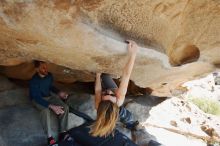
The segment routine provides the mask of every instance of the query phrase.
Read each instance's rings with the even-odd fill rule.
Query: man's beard
[[[47,76],[48,74],[48,72],[43,72],[39,71],[40,76],[43,77]]]

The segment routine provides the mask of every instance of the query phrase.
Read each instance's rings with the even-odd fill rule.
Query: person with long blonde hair
[[[116,123],[119,117],[120,107],[124,103],[125,97],[127,90],[128,85],[131,74],[134,64],[136,56],[138,50],[138,46],[134,41],[128,40],[128,60],[125,66],[124,65],[121,81],[119,87],[117,86],[109,74],[102,74],[98,73],[96,74],[95,89],[95,107],[97,111],[97,117],[95,121],[90,127],[90,134],[93,136],[105,137],[111,134],[115,135],[114,134],[114,130],[116,126]]]
[[[95,90],[95,107],[97,111],[97,116],[96,120],[94,120],[84,113],[78,111],[74,111],[75,114],[83,118],[86,122],[79,126],[75,127],[68,131],[71,138],[64,139],[59,145],[67,146],[69,143],[75,146],[137,146],[133,141],[116,129],[116,123],[119,119],[127,128],[132,130],[133,127],[137,128],[138,121],[134,121],[132,114],[126,109],[122,105],[124,102],[130,77],[134,64],[138,48],[137,44],[133,41],[129,40],[128,43],[128,60],[125,66],[124,66],[121,80],[119,88],[109,74],[103,73],[96,73]]]

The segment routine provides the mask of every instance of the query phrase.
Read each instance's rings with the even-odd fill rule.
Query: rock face
[[[219,102],[220,100],[220,86],[217,84],[216,83],[217,80],[215,79],[218,79],[218,75],[217,77],[212,74],[209,74],[209,75],[205,77],[200,79],[187,82],[182,85],[182,86],[186,87],[188,91],[185,93],[184,97],[189,99],[196,98],[204,99],[208,99],[212,101]]]
[[[215,142],[213,141],[220,142],[220,128],[219,124],[220,118],[212,115],[206,114],[197,107],[191,103],[190,103],[185,100],[180,99],[173,97],[152,108],[149,112],[149,118],[144,122],[146,127],[147,131],[156,137],[158,141],[166,145],[172,146],[179,145],[183,146],[186,145],[193,145],[204,146],[208,145],[201,139],[208,141],[207,142]],[[185,139],[183,135],[196,138],[191,140],[190,142]],[[173,132],[178,134],[176,136],[172,135]]]
[[[32,141],[31,145],[36,146],[43,146],[47,143],[46,140],[43,129],[41,128],[41,124],[39,119],[39,115],[35,109],[30,106],[13,106],[15,107],[11,107],[5,108],[0,110],[0,116],[1,120],[0,123],[2,131],[0,136],[2,140],[1,145],[6,146],[10,145],[11,146],[29,146]],[[18,119],[23,119],[21,120]]]
[[[123,0],[56,0],[52,1],[46,0],[2,0],[0,3],[0,65],[6,66],[17,65],[35,59],[43,60],[75,70],[89,72],[108,72],[119,76],[126,60],[126,45],[123,40],[127,38],[136,40],[142,47],[139,51],[131,79],[138,85],[142,87],[150,87],[154,90],[151,94],[164,96],[168,95],[173,88],[190,79],[214,70],[220,63],[219,48],[220,28],[220,1],[196,0],[187,1],[183,0],[160,0],[156,1],[144,0],[131,1]]]
[[[1,130],[0,139],[0,145],[3,146],[29,146],[30,144],[34,146],[43,146],[47,143],[44,132],[41,125],[39,113],[37,111],[31,104],[28,97],[27,90],[19,87],[10,82],[5,78],[1,76],[0,75],[1,81],[1,86],[0,84],[1,90],[3,86],[5,90],[0,92],[0,126]],[[13,85],[13,88],[5,88],[6,86],[4,85]]]
[[[8,79],[0,75],[0,79],[1,83],[0,89],[1,93],[3,91],[12,89],[16,87],[15,84],[14,84],[10,82],[9,81]]]
[[[53,74],[54,78],[57,82],[70,83],[72,83],[76,81],[87,82],[95,81],[94,80],[94,74],[91,73],[87,71],[74,70],[69,68],[53,64],[54,63],[48,63],[48,70]],[[12,78],[23,80],[30,80],[32,76],[36,73],[36,70],[33,64],[33,62],[28,62],[13,66],[7,66],[1,67],[0,72],[7,76],[7,77]]]

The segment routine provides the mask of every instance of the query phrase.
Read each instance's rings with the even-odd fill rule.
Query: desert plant
[[[197,106],[203,111],[206,113],[207,113],[215,115],[220,116],[220,103],[217,101],[212,99],[204,98],[194,98],[196,97],[188,99]]]

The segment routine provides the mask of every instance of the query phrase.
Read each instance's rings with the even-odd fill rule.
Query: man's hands
[[[51,104],[50,103],[49,107],[55,114],[60,115],[64,114],[64,111],[62,106],[59,106]],[[63,100],[66,100],[68,98],[68,94],[66,92],[62,91],[61,90],[58,94],[59,98]]]
[[[55,114],[60,115],[64,114],[64,111],[62,106],[59,106],[50,104],[49,107]]]
[[[138,45],[136,44],[137,43],[131,40],[126,40],[128,43],[128,53],[134,55],[137,53],[138,49]]]
[[[55,114],[60,115],[64,114],[64,111],[62,106],[58,106],[56,105],[50,104],[49,107]],[[68,94],[65,92],[62,91],[58,93],[59,98],[63,100],[66,100],[68,98]]]
[[[62,91],[58,93],[58,95],[62,100],[66,100],[68,98],[68,94],[66,92]]]

